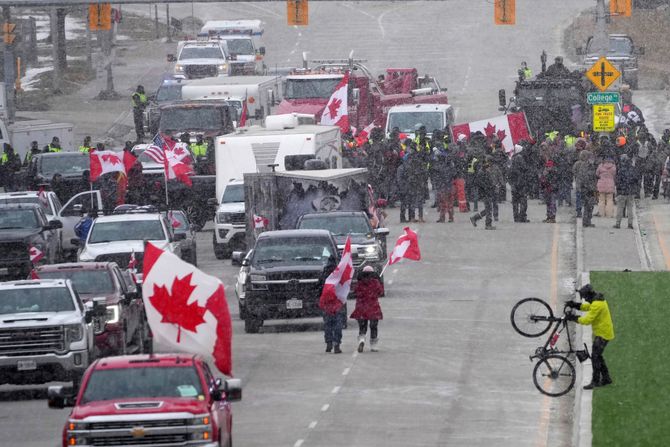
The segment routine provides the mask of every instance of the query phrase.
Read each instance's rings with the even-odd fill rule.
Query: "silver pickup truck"
[[[0,283],[0,384],[37,384],[52,381],[72,381],[75,389],[79,386],[81,378],[92,359],[94,337],[92,321],[95,311],[92,306],[85,306],[69,280],[27,280]]]

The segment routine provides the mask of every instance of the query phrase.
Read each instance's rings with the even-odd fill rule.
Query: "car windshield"
[[[231,55],[254,55],[255,51],[251,39],[230,39],[226,41],[227,47]]]
[[[174,101],[182,99],[182,94],[181,96],[182,88],[182,84],[162,84],[159,88],[156,94],[156,102]]]
[[[612,54],[628,55],[632,54],[633,50],[632,45],[630,40],[626,39],[610,39],[609,44],[609,53]]]
[[[413,133],[417,131],[420,126],[425,126],[426,130],[430,133],[434,130],[443,130],[446,124],[443,119],[443,114],[439,112],[399,112],[389,114],[388,120],[389,120],[388,128],[391,129],[397,127],[402,133]]]
[[[41,157],[40,169],[43,176],[50,177],[57,173],[64,175],[79,176],[85,171],[90,169],[90,156],[78,153],[74,153],[70,154],[59,154],[56,156]]]
[[[327,100],[332,95],[341,78],[327,78],[323,79],[313,78],[307,78],[301,79],[294,78],[286,80],[286,89],[283,96],[288,99],[322,98]]]
[[[56,271],[40,271],[38,274],[41,279],[70,279],[79,294],[106,294],[114,292],[114,285],[109,271],[105,270],[58,270]]]
[[[184,47],[180,53],[179,60],[198,59],[225,59],[222,52],[220,48],[215,46],[194,46],[192,47]]]
[[[337,236],[341,236],[349,234],[364,234],[371,233],[371,228],[368,219],[362,215],[350,216],[331,216],[326,215],[322,216],[311,216],[303,219],[300,224],[299,229],[325,229]]]
[[[162,110],[160,118],[160,131],[195,130],[219,130],[223,125],[224,120],[222,115],[223,111],[221,108],[213,107],[190,107],[186,108],[173,108]]]
[[[51,210],[47,199],[43,200],[40,200],[39,197],[33,196],[34,197],[25,196],[23,197],[12,197],[0,198],[0,205],[11,204],[36,204],[40,205],[46,214],[51,214]]]
[[[88,243],[97,243],[132,240],[165,240],[166,238],[161,222],[156,218],[151,220],[136,220],[129,224],[127,221],[103,222],[95,222],[92,229],[89,238]]]
[[[40,227],[36,212],[32,209],[0,208],[0,230],[17,229],[36,228]]]
[[[202,400],[204,398],[201,381],[195,368],[190,366],[182,367],[132,367],[121,369],[97,369],[91,374],[82,397],[82,403],[122,399],[145,398],[185,398]]]
[[[224,191],[222,198],[221,203],[237,203],[245,201],[244,192],[244,184],[239,184],[237,185],[227,185]]]
[[[36,288],[20,288],[0,290],[0,314],[4,315],[9,314],[37,312],[66,312],[75,310],[74,302],[69,290],[65,287],[40,287]]]
[[[297,262],[313,264],[324,264],[334,261],[334,254],[328,241],[322,238],[308,237],[292,237],[288,238],[268,238],[258,240],[254,249],[253,256],[251,261],[252,265],[263,267],[279,264],[292,264]]]

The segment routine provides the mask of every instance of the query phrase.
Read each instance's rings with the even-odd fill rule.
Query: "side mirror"
[[[83,215],[83,205],[81,204],[74,204],[73,207],[73,211],[79,214],[79,215]]]
[[[390,232],[388,228],[378,228],[374,230],[374,234],[378,236],[385,236],[389,234]]]
[[[578,47],[575,49],[576,55],[577,55],[581,56],[585,54],[583,47]]]
[[[181,241],[186,239],[186,234],[184,233],[175,233],[174,236],[173,240],[176,242],[177,241]]]
[[[216,198],[210,198],[208,199],[207,200],[207,205],[212,206],[218,206],[218,202]]]
[[[92,309],[94,316],[98,317],[105,316],[106,316],[106,299],[103,297],[97,297],[92,299]]]
[[[266,50],[265,47],[259,47],[258,52],[260,53],[258,54],[264,55],[266,54]]]
[[[78,238],[72,238],[71,237],[70,242],[73,246],[77,246],[77,247],[81,245],[81,240]]]
[[[352,97],[354,104],[358,105],[360,101],[360,90],[359,88],[356,88],[352,89]]]
[[[74,407],[74,397],[65,393],[63,386],[49,386],[47,393],[47,399],[48,407],[54,409],[62,409],[66,407]]]
[[[226,400],[230,402],[239,401],[242,399],[242,385],[240,379],[228,379],[224,381],[224,386],[225,396]]]
[[[59,220],[52,220],[48,222],[48,228],[52,230],[59,229],[63,228],[63,225],[61,221]]]
[[[645,47],[638,47],[635,52],[636,54],[641,55],[645,55]]]
[[[232,265],[237,266],[242,266],[246,255],[246,253],[241,251],[233,251],[231,255],[231,261]]]
[[[167,61],[170,62],[176,62],[177,59],[176,58],[174,54],[167,54]]]
[[[507,103],[506,98],[506,93],[504,89],[500,89],[498,93],[499,100],[499,104],[501,107],[505,107]]]

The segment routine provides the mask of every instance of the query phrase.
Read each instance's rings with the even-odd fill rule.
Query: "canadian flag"
[[[358,133],[358,134],[355,138],[358,145],[359,146],[361,146],[367,142],[370,134],[373,128],[374,130],[375,126],[375,125],[374,121],[371,123]]]
[[[156,342],[170,351],[185,352],[203,355],[212,358],[216,367],[225,375],[232,375],[232,327],[223,285],[219,279],[204,273],[192,265],[182,260],[172,253],[162,250],[151,243],[147,243],[143,262],[144,282],[142,287],[147,319]]]
[[[190,177],[193,173],[193,167],[184,161],[190,152],[186,143],[177,142],[171,139],[163,139],[158,133],[153,140],[153,144],[148,147],[144,153],[149,157],[158,163],[163,163],[165,168],[165,174],[168,180],[177,179],[188,186],[192,186],[192,182]]]
[[[473,122],[455,125],[452,129],[456,141],[461,133],[469,140],[471,135],[478,131],[482,132],[487,138],[492,138],[495,134],[502,143],[504,150],[509,153],[514,150],[514,145],[523,140],[531,141],[531,137],[529,131],[526,117],[524,112],[518,112]]]
[[[345,245],[340,262],[333,272],[326,279],[320,298],[319,305],[321,309],[330,314],[335,314],[346,302],[350,289],[354,271],[351,250],[351,240],[348,236]]]
[[[180,222],[174,215],[173,211],[172,210],[168,212],[168,217],[172,227],[174,229],[180,228],[182,224]]]
[[[126,174],[125,165],[119,153],[112,151],[106,150],[104,151],[97,151],[89,153],[90,159],[90,181],[94,182],[101,176],[108,173],[119,172]]]
[[[131,169],[137,160],[137,156],[136,158],[131,152],[127,151],[123,151],[123,162],[125,169],[126,173],[130,172]]]
[[[266,228],[269,224],[269,219],[266,218],[262,216],[254,214],[253,219],[254,229],[261,229]]]
[[[418,235],[408,227],[404,227],[404,233],[398,239],[392,253],[390,255],[388,264],[391,265],[399,261],[404,258],[417,261],[421,259],[421,256],[418,241]]]
[[[348,111],[348,91],[349,73],[347,72],[336,87],[327,104],[323,112],[320,122],[321,125],[335,125],[340,127],[342,134],[350,130]]]
[[[127,269],[130,270],[135,270],[137,266],[138,263],[136,258],[134,250],[131,253]]]
[[[246,96],[243,102],[238,127],[243,127],[246,125],[248,118],[248,110],[247,99]]]
[[[39,190],[38,191],[38,199],[40,203],[44,208],[48,208],[49,204],[46,192],[43,186],[40,186]]]
[[[36,247],[31,245],[29,248],[29,254],[31,263],[35,264],[44,258],[44,253]]]

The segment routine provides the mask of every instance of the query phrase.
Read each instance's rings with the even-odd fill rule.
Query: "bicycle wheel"
[[[572,363],[565,357],[555,354],[552,354],[540,359],[535,366],[533,373],[533,381],[538,390],[544,394],[553,397],[561,396],[569,392],[574,386],[576,379],[575,369]]]
[[[511,322],[514,329],[520,334],[526,337],[539,337],[548,331],[552,324],[553,313],[551,307],[544,301],[538,298],[525,298],[518,302],[513,308],[511,314]]]

